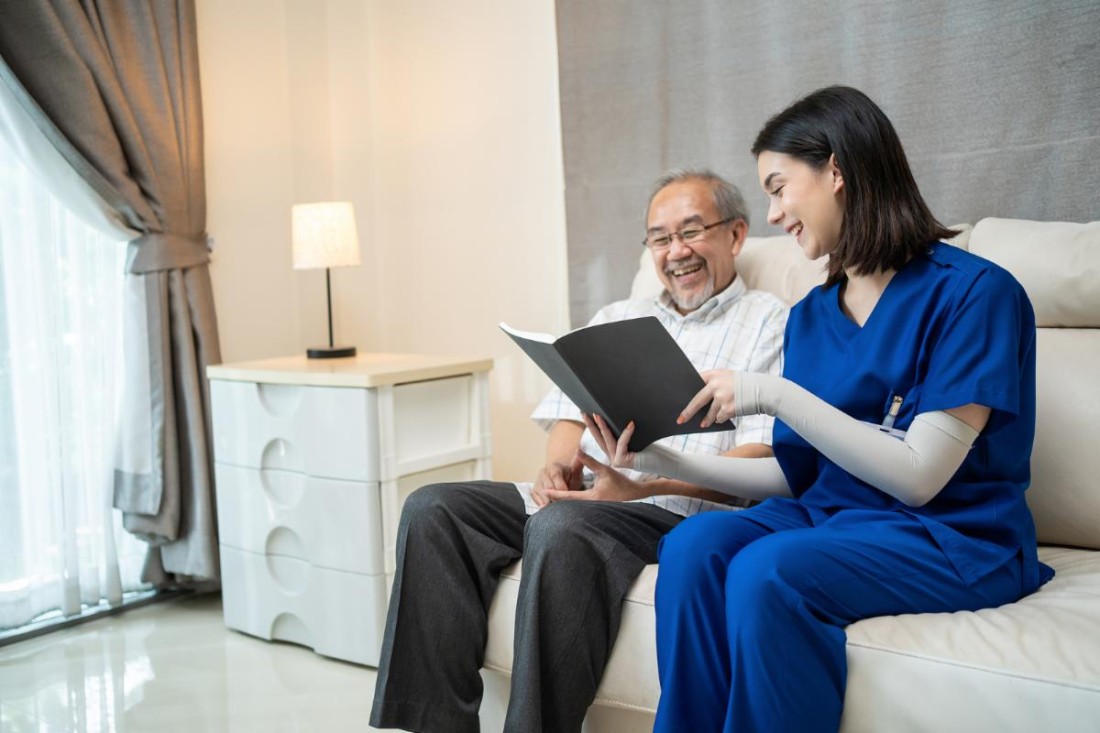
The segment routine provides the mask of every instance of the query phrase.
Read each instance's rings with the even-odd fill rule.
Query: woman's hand
[[[628,447],[629,441],[634,431],[634,422],[630,422],[616,441],[611,430],[601,416],[595,415],[582,414],[587,427],[609,460],[610,466],[621,468],[633,468],[635,454],[629,451]]]
[[[613,501],[620,502],[643,498],[648,495],[642,488],[640,483],[632,480],[613,468],[598,461],[582,451],[578,450],[576,459],[593,472],[595,479],[591,489],[579,491],[562,491],[554,489],[547,489],[546,494],[551,501],[579,500],[592,501]]]
[[[704,428],[719,422],[724,422],[735,416],[736,398],[739,391],[741,373],[729,370],[709,370],[700,373],[706,385],[692,399],[677,419],[677,424],[682,424],[688,421],[709,403],[709,407],[700,424]]]

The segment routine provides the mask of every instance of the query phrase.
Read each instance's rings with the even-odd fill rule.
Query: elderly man
[[[397,565],[371,719],[372,726],[452,733],[477,731],[482,685],[479,674],[487,637],[487,611],[503,568],[521,557],[524,561],[515,621],[515,653],[506,731],[578,731],[595,694],[617,633],[625,593],[646,564],[656,562],[658,541],[687,515],[705,511],[735,509],[728,496],[680,482],[608,468],[587,454],[601,455],[577,408],[556,388],[538,406],[532,417],[548,430],[547,461],[532,484],[481,482],[427,485],[414,493],[404,505],[397,538]],[[664,289],[660,296],[616,302],[600,310],[591,323],[654,315],[661,321],[698,370],[728,369],[779,374],[786,307],[770,294],[748,290],[736,274],[735,259],[745,240],[748,216],[740,192],[710,171],[673,172],[659,180],[648,203],[645,241]],[[659,441],[673,449],[751,457],[771,456],[771,417],[741,418],[735,431],[676,436]]]

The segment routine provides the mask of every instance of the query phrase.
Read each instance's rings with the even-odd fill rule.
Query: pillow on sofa
[[[980,221],[974,229],[970,248],[972,252],[995,262],[1011,272],[1025,288],[1034,306],[1038,327],[1100,327],[1100,222],[1086,223],[1043,222],[988,218]]]
[[[777,296],[789,305],[798,302],[814,287],[824,282],[828,260],[827,256],[814,261],[807,258],[793,236],[787,234],[767,237],[748,237],[736,261],[737,269],[749,289],[764,290]]]
[[[652,256],[648,249],[643,248],[639,261],[637,270],[634,276],[629,297],[632,299],[637,298],[654,296],[661,292],[663,287],[655,271]]]

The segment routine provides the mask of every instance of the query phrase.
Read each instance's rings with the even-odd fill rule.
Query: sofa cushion
[[[1100,392],[1095,381],[1096,364],[1100,362],[1100,261],[1100,221],[1084,224],[1027,221],[991,218],[980,221],[971,233],[970,250],[1007,268],[1024,285],[1037,315],[1037,428],[1032,460],[1032,484],[1027,494],[1040,542],[1100,549],[1100,494],[1095,485],[1100,472],[1100,451],[1095,450],[1096,436],[1100,434]]]
[[[1041,559],[1056,569],[1057,576],[1034,595],[1000,608],[969,612],[871,618],[848,627],[848,689],[842,731],[883,731],[978,730],[1001,731],[1096,731],[1100,717],[1100,635],[1095,632],[1100,613],[1100,552],[1058,548],[1040,548]]]
[[[975,226],[970,238],[970,251],[997,263],[1012,273],[1025,288],[1034,306],[1038,327],[1100,327],[1100,221],[1084,224],[987,218],[982,220]]]
[[[777,236],[747,238],[740,254],[736,260],[738,271],[744,278],[747,288],[766,291],[776,295],[789,305],[797,303],[814,287],[824,282],[829,257],[809,261],[792,235]]]
[[[1034,595],[1004,607],[973,612],[892,616],[864,620],[848,627],[849,683],[842,731],[861,731],[995,730],[1002,731],[1092,731],[1100,717],[1100,635],[1094,632],[1100,613],[1100,552],[1042,547],[1041,558],[1056,569],[1057,576]],[[635,710],[655,711],[659,695],[656,667],[653,596],[658,566],[648,565],[627,594],[620,632],[597,694],[597,703]],[[505,570],[489,614],[490,637],[484,666],[507,675],[511,670],[514,610],[522,568],[519,562]]]
[[[1032,483],[1026,494],[1035,522],[1040,543],[1100,549],[1100,452],[1097,448],[1097,439],[1100,434],[1100,388],[1097,384],[1097,366],[1100,362],[1100,329],[1040,328],[1037,332],[1037,357],[1036,434],[1031,463]]]

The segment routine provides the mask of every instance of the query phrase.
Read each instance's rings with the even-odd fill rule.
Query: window
[[[122,531],[120,514],[111,508],[116,401],[121,360],[121,309],[126,244],[103,235],[65,210],[19,161],[4,140],[0,139],[0,634],[50,613],[69,616],[102,603],[119,604],[125,591],[143,589],[139,579],[146,546]]]

